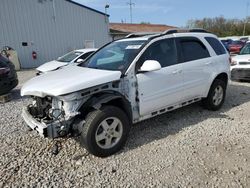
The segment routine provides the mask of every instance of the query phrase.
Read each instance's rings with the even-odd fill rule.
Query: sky
[[[206,17],[210,17],[223,16],[226,18],[236,18],[241,19],[246,17],[250,11],[250,6],[247,14],[247,3],[249,0],[131,0],[134,4],[132,11],[133,19],[133,23],[149,22],[153,24],[164,24],[173,26],[182,27],[186,26],[187,21],[191,19],[200,19]],[[124,22],[130,23],[130,10],[128,4],[129,0],[73,0],[85,5],[103,12],[105,11],[105,5],[109,3],[110,7],[106,12],[110,15],[109,22],[116,22],[120,23],[123,19]]]

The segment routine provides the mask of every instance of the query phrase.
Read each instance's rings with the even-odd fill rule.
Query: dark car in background
[[[241,50],[245,45],[246,43],[242,41],[238,40],[236,40],[232,41],[229,45],[229,52],[233,54],[239,54]]]
[[[229,50],[229,46],[232,42],[234,40],[230,39],[225,39],[221,40],[221,41],[227,50],[228,52]]]
[[[6,58],[0,54],[0,95],[2,95],[6,94],[11,91],[11,90],[17,86],[18,82],[17,74],[16,73],[14,64],[11,62]]]

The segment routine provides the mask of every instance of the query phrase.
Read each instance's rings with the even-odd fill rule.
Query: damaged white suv
[[[33,78],[24,85],[21,91],[21,96],[32,96],[33,102],[23,109],[23,118],[28,125],[43,136],[53,138],[67,135],[71,133],[76,133],[80,134],[81,145],[94,155],[103,157],[111,155],[120,150],[125,143],[132,124],[201,100],[206,108],[212,110],[218,110],[224,102],[230,70],[229,54],[223,46],[214,35],[202,30],[169,30],[161,34],[141,36],[133,36],[112,42],[100,49],[83,63],[78,66],[73,66]]]

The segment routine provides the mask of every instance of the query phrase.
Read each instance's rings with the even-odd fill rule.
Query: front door
[[[141,66],[146,60],[155,60],[159,62],[162,67],[160,70],[151,72],[137,73],[138,90],[139,102],[140,107],[139,108],[140,115],[143,116],[149,114],[153,112],[175,104],[179,102],[182,97],[182,65],[178,63],[178,57],[176,48],[175,39],[171,38],[172,39],[165,39],[152,43],[143,54],[138,62]],[[140,67],[138,65],[138,70]]]

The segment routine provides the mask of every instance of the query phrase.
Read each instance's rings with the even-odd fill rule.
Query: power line
[[[130,7],[130,20],[131,24],[133,21],[132,10],[132,6],[135,6],[135,3],[132,2],[132,0],[129,0],[131,1],[127,3]]]

